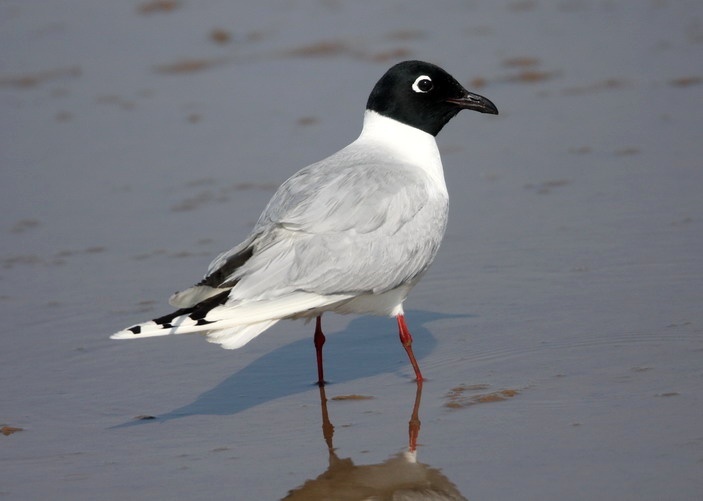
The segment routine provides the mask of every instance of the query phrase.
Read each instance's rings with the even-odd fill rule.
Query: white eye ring
[[[421,75],[416,79],[412,85],[413,91],[417,93],[426,93],[430,91],[433,87],[432,81],[430,77],[426,75]],[[429,86],[427,85],[429,82]]]

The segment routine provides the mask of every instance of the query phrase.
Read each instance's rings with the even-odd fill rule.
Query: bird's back
[[[435,141],[432,136],[384,117],[377,116],[365,121],[365,132],[369,121],[377,129],[379,119],[390,132],[384,136],[363,134],[355,142],[331,156],[300,171],[283,183],[271,200],[255,227],[254,255],[230,277],[239,280],[231,295],[234,300],[273,294],[272,286],[283,294],[297,290],[320,294],[367,293],[374,294],[413,284],[433,260],[443,236],[447,220],[448,198]],[[386,141],[378,142],[377,137],[385,137]]]

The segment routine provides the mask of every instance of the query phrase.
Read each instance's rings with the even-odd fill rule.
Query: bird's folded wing
[[[397,231],[404,223],[413,218],[428,200],[427,179],[421,172],[395,164],[367,164],[350,165],[335,169],[304,169],[283,184],[262,215],[258,224],[267,226],[273,223],[294,231],[316,234],[331,234],[352,231],[357,234],[371,233],[384,225],[387,232]]]
[[[319,170],[305,169],[281,186],[257,224],[254,255],[227,279],[239,281],[230,294],[232,301],[250,298],[263,299],[297,291],[331,294],[362,292],[382,292],[411,281],[429,266],[443,234],[446,217],[446,200],[434,200],[430,185],[421,172],[396,166],[361,164],[328,173],[323,177]]]

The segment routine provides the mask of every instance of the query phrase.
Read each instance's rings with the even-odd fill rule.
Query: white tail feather
[[[109,339],[133,339],[151,337],[168,335],[173,333],[171,329],[165,329],[152,321],[150,321],[131,327],[131,328],[122,330],[111,335]],[[138,327],[141,329],[138,335],[131,330]]]
[[[303,292],[298,292],[276,299],[227,304],[213,308],[200,323],[185,315],[174,318],[166,327],[153,321],[145,322],[113,334],[110,339],[135,339],[147,337],[196,333],[206,334],[209,341],[221,344],[223,348],[232,349],[239,348],[281,319],[314,316],[317,309],[337,303],[343,303],[354,296],[348,295],[334,295],[326,296]]]
[[[225,349],[237,349],[242,347],[261,333],[275,324],[279,320],[270,320],[264,322],[214,331],[208,332],[206,339],[210,342],[220,344]]]

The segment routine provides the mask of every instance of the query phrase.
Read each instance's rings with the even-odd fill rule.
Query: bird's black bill
[[[462,109],[467,109],[483,113],[498,115],[497,107],[488,99],[480,95],[468,92],[460,98],[450,99],[446,101],[455,104]]]

